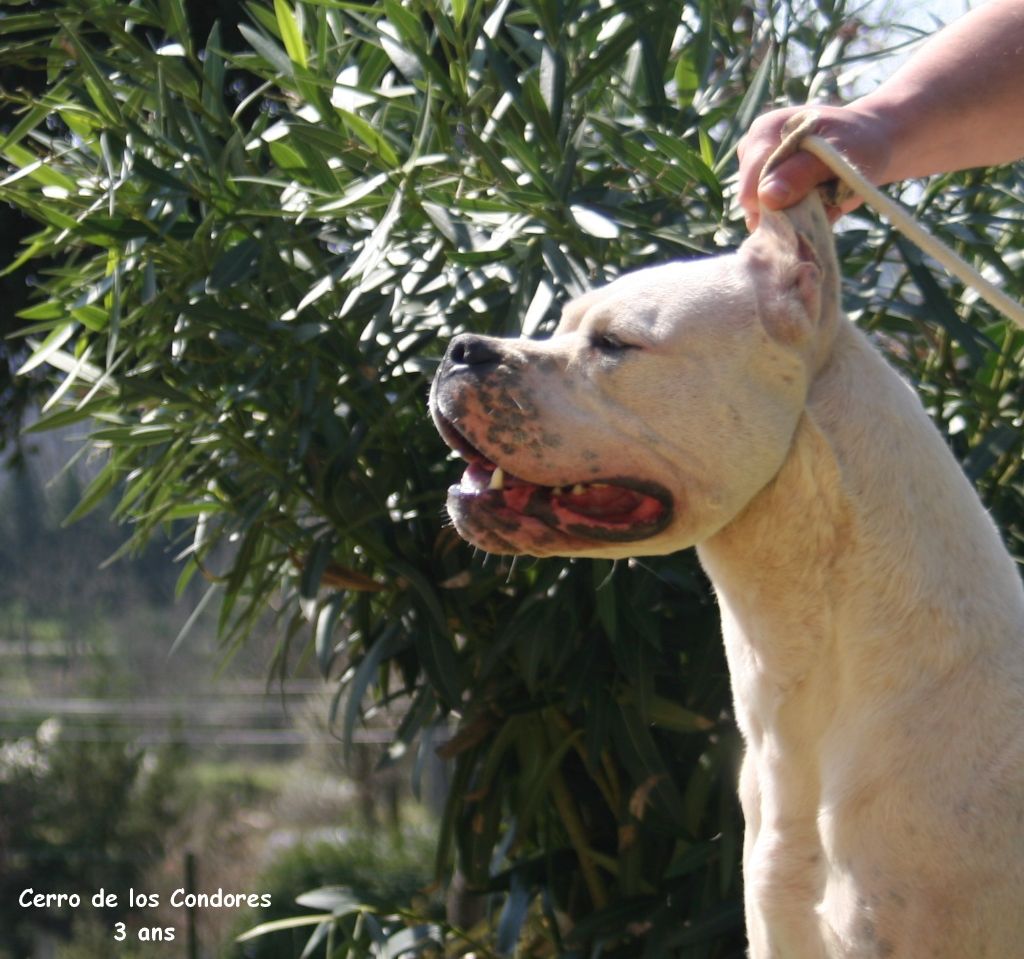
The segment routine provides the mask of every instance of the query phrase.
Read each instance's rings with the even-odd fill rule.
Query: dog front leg
[[[763,797],[755,761],[749,755],[744,761],[740,776],[739,792],[745,820],[744,853],[743,860],[745,909],[750,959],[828,959],[817,909],[822,887],[823,863],[819,836],[814,821],[791,823],[785,826],[767,826],[763,821]]]

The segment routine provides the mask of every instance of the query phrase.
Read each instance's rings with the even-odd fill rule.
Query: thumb
[[[757,196],[759,203],[768,209],[777,210],[793,205],[803,199],[817,186],[835,178],[835,174],[815,157],[808,153],[800,151],[788,158],[771,171],[758,183]]]

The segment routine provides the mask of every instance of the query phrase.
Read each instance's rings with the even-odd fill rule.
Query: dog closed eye
[[[609,332],[596,333],[590,337],[590,345],[601,352],[609,354],[618,354],[633,349],[638,348],[633,344],[624,342],[621,338],[614,334]]]

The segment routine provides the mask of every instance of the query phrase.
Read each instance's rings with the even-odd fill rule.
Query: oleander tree
[[[842,96],[885,47],[914,37],[864,22],[843,1],[553,0],[252,0],[240,20],[200,33],[184,0],[9,0],[0,16],[0,57],[39,82],[2,91],[13,118],[0,136],[0,198],[35,224],[6,271],[32,279],[31,305],[20,311],[26,375],[48,371],[52,385],[36,430],[82,422],[106,463],[69,519],[83,515],[115,493],[129,551],[166,532],[178,541],[182,583],[205,579],[227,652],[241,650],[251,629],[270,616],[280,640],[268,669],[278,676],[311,659],[338,688],[330,719],[345,740],[370,711],[391,710],[398,725],[390,755],[435,748],[442,726],[453,786],[438,837],[437,877],[446,884],[456,867],[487,908],[473,928],[404,909],[372,914],[335,889],[305,899],[310,955],[390,954],[434,948],[492,954],[738,957],[743,951],[736,771],[740,757],[713,599],[692,553],[626,562],[509,560],[475,554],[444,521],[444,491],[460,472],[430,424],[424,400],[447,338],[459,330],[544,335],[567,299],[636,266],[723,250],[742,240],[741,220],[729,209],[736,143],[755,114],[771,104]],[[851,312],[913,381],[1020,556],[1022,545],[1021,334],[930,265],[867,212],[839,234]],[[1019,296],[1022,238],[1019,167],[913,184],[905,196],[929,225]]]

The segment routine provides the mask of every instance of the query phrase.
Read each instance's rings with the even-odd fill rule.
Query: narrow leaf
[[[15,373],[22,375],[49,361],[74,334],[78,328],[78,323],[68,321],[54,328],[51,332]]]
[[[294,12],[286,0],[274,0],[274,10],[277,22],[286,51],[291,61],[305,69],[308,64],[308,56],[300,28]]]
[[[87,487],[78,503],[62,522],[62,526],[68,526],[78,521],[97,507],[116,486],[120,473],[114,460],[110,460],[96,476]]]

